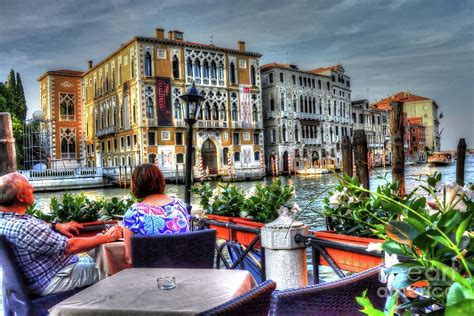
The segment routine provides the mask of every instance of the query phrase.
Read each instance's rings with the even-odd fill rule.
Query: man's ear
[[[18,202],[23,203],[24,201],[23,191],[22,190],[20,191],[16,194],[16,198]]]

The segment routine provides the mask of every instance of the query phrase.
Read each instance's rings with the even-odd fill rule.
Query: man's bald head
[[[17,202],[17,195],[22,189],[26,185],[28,185],[28,181],[26,177],[18,173],[10,173],[0,177],[0,206],[5,206],[5,207],[13,205]]]

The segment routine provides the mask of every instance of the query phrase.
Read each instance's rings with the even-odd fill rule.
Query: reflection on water
[[[323,218],[317,213],[320,208],[322,199],[327,195],[327,191],[337,184],[338,180],[337,176],[330,174],[308,177],[282,177],[282,182],[291,184],[295,186],[295,196],[289,203],[297,202],[303,210],[312,200],[312,203],[300,218],[312,228],[323,228],[324,224]],[[427,174],[431,174],[437,171],[443,173],[443,181],[448,182],[455,182],[455,164],[444,167],[430,167],[426,164],[424,165],[415,165],[407,166],[405,171],[406,175],[406,187],[408,192],[414,188],[417,184],[419,179],[423,179]],[[84,190],[85,194],[92,199],[105,196],[110,197],[116,196],[121,197],[129,194],[128,189],[112,188],[105,188],[101,189],[96,189]],[[370,184],[371,189],[375,188],[380,184],[384,182],[384,178],[390,180],[391,176],[390,169],[384,169],[380,168],[371,171]],[[63,192],[51,192],[49,193],[36,193],[36,200],[40,208],[49,209],[49,201],[52,196],[61,196]],[[469,157],[466,159],[465,172],[465,183],[474,183],[474,157]],[[180,198],[184,198],[184,185],[167,184],[166,193]],[[252,181],[250,182],[240,182],[234,183],[240,188],[247,191],[254,187],[260,181]],[[269,182],[272,178],[267,178],[263,181]],[[198,200],[193,196],[193,202]]]

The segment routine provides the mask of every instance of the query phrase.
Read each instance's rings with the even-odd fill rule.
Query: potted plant
[[[233,184],[222,185],[218,184],[214,189],[208,184],[201,184],[193,186],[193,192],[199,195],[200,199],[200,203],[209,219],[225,223],[231,223],[246,227],[260,229],[264,224],[278,218],[277,210],[292,197],[294,190],[293,186],[284,186],[279,179],[268,185],[258,184],[256,188],[245,194]],[[216,228],[218,238],[228,240],[234,240],[247,247],[257,235],[255,233],[247,232],[238,229],[232,230],[231,236],[229,228],[210,224],[210,228]],[[258,249],[259,244],[255,245]]]
[[[347,245],[357,245],[366,247],[371,243],[381,243],[385,238],[384,223],[393,219],[402,212],[403,208],[389,203],[375,195],[370,195],[362,191],[357,177],[351,178],[346,176],[342,178],[338,184],[323,201],[323,210],[322,215],[326,217],[327,231],[312,232],[317,238]],[[349,249],[339,249],[328,247],[324,248],[340,269],[352,272],[359,272],[377,266],[382,262],[382,258],[375,257],[369,253],[363,254],[354,252]],[[403,199],[398,192],[398,184],[387,182],[376,189],[376,193],[388,196],[402,204],[410,200],[412,193]],[[321,257],[321,264],[328,265],[325,259]]]
[[[474,311],[474,260],[472,254],[474,250],[474,235],[472,231],[474,224],[474,205],[472,189],[463,188],[455,184],[441,184],[441,173],[428,178],[427,184],[420,186],[431,199],[427,201],[424,196],[415,198],[409,203],[403,203],[383,194],[373,193],[386,202],[403,208],[403,215],[384,224],[387,238],[379,247],[389,256],[385,264],[384,274],[386,275],[388,294],[385,314],[391,315],[398,314],[427,313],[442,310],[445,315],[466,315]],[[372,315],[385,315],[382,311],[375,310],[364,294],[356,299],[363,308],[362,312]]]

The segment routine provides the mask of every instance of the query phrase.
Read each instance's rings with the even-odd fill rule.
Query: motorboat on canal
[[[309,168],[305,169],[302,169],[296,170],[296,173],[300,175],[311,175],[328,174],[329,172],[329,170],[325,168]]]
[[[428,155],[428,164],[431,166],[446,166],[451,164],[455,161],[454,160],[452,153],[448,152],[434,152]]]

